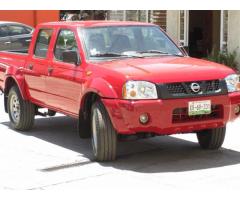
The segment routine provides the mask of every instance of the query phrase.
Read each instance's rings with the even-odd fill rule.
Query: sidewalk
[[[118,188],[131,187],[157,187],[163,189],[182,188],[189,189],[198,187],[202,190],[210,187],[220,189],[238,189],[240,184],[240,120],[233,123],[229,124],[225,142],[221,151],[205,151],[201,150],[196,142],[196,137],[194,134],[158,137],[142,140],[127,142],[119,142],[118,160],[114,162],[102,163],[93,162],[92,156],[90,140],[82,140],[78,137],[76,120],[60,115],[53,118],[38,118],[32,131],[24,133],[20,133],[10,129],[8,115],[4,113],[3,106],[0,106],[0,154],[1,159],[0,172],[0,189],[7,189],[11,190],[22,189],[43,189],[47,190],[52,189],[70,189],[88,187],[114,187]],[[3,98],[1,95],[0,104],[3,105]]]

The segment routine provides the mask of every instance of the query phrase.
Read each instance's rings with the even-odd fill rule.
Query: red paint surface
[[[20,88],[23,97],[38,105],[43,106],[67,115],[77,118],[79,111],[84,99],[85,95],[90,92],[94,92],[101,96],[103,102],[107,109],[114,126],[119,133],[132,134],[145,131],[152,132],[159,134],[171,134],[179,132],[190,132],[203,129],[219,127],[224,126],[229,120],[233,120],[237,117],[234,113],[234,107],[240,103],[240,93],[234,93],[223,96],[164,100],[146,100],[132,101],[122,100],[122,86],[128,80],[147,80],[155,83],[178,82],[223,79],[228,75],[235,73],[232,69],[222,65],[207,61],[188,57],[184,57],[164,56],[156,58],[135,58],[111,61],[90,62],[86,59],[80,39],[77,38],[82,63],[79,67],[71,64],[64,64],[54,60],[53,51],[57,35],[60,28],[67,28],[73,30],[77,36],[77,26],[104,26],[127,25],[149,25],[145,23],[121,22],[105,22],[86,21],[84,22],[71,22],[51,23],[39,25],[35,31],[29,50],[29,55],[19,55],[11,53],[0,53],[0,63],[5,64],[0,66],[0,86],[4,89],[7,77],[12,77],[16,80]],[[211,100],[212,104],[222,104],[224,113],[223,118],[219,119],[173,124],[172,122],[172,113],[175,108],[187,107],[189,101],[195,100]],[[39,29],[44,27],[47,28],[54,28],[54,32],[50,44],[47,59],[38,59],[33,56],[34,46]],[[150,122],[146,125],[139,124],[139,115],[143,113],[148,113],[150,117]],[[35,69],[31,70],[28,69],[29,64],[33,64]],[[53,68],[53,72],[49,75],[48,71],[49,66]],[[90,70],[91,75],[87,75]]]

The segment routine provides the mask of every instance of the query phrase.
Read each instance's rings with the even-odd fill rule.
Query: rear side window
[[[46,58],[49,45],[53,31],[52,29],[43,29],[39,31],[35,47],[34,55],[37,57],[44,58]]]
[[[56,60],[63,61],[62,55],[64,51],[74,51],[78,52],[77,44],[74,33],[70,30],[61,30],[59,33],[56,44],[54,52],[54,55]]]
[[[8,30],[7,26],[0,26],[0,37],[4,37],[8,36]]]
[[[25,28],[27,27],[16,25],[9,25],[8,27],[9,31],[9,35],[11,36],[20,35],[27,34],[31,33]]]

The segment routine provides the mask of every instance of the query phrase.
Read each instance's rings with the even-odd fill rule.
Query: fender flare
[[[118,96],[116,92],[111,84],[105,80],[101,78],[94,78],[96,79],[92,79],[92,81],[88,84],[87,85],[86,90],[83,91],[80,105],[82,106],[84,102],[85,97],[90,93],[94,93],[101,97],[102,98],[118,98]]]
[[[22,73],[22,69],[20,68],[13,67],[11,66],[7,66],[5,74],[4,83],[4,93],[8,93],[10,88],[8,87],[9,81],[10,80],[12,79],[18,87],[23,99],[26,100],[27,98],[27,96],[25,88],[25,81],[24,77]]]

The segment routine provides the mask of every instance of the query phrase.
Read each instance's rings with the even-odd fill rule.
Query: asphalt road
[[[77,128],[77,121],[68,117],[59,115],[51,118],[37,118],[34,129],[28,132],[18,132],[9,128],[9,121],[8,116],[3,110],[3,96],[0,96],[0,156],[1,160],[0,169],[0,189],[14,190],[25,189],[53,190],[68,189],[77,189],[86,187],[102,187],[106,188],[111,187],[123,188],[140,187],[155,187],[163,189],[182,189],[203,188],[228,189],[238,189],[240,185],[240,120],[228,124],[225,142],[222,149],[218,151],[209,151],[201,150],[198,145],[195,134],[184,134],[173,136],[153,137],[155,138],[134,141],[122,142],[118,142],[118,160],[114,162],[102,163],[93,162],[90,141],[89,139],[82,140],[78,137]]]

